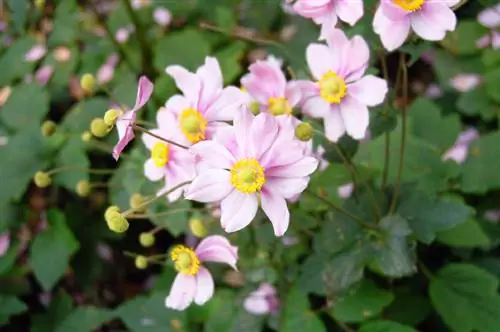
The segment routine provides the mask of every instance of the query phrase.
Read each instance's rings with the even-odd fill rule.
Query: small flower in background
[[[262,209],[271,221],[276,236],[282,236],[288,228],[290,216],[286,201],[304,191],[309,181],[309,175],[318,167],[318,162],[315,158],[304,155],[298,141],[293,139],[279,139],[279,126],[277,118],[264,112],[255,117],[246,109],[237,113],[234,120],[234,133],[227,138],[201,142],[191,147],[192,152],[196,155],[198,173],[186,192],[186,199],[207,203],[221,201],[221,224],[226,232],[235,232],[247,226],[255,216],[260,202]]]
[[[242,77],[241,84],[248,92],[261,106],[262,111],[270,113],[274,115],[290,115],[294,107],[299,103],[301,96],[299,87],[293,82],[287,82],[284,74],[281,68],[281,61],[271,56],[264,61],[258,61],[250,65],[249,69],[250,73]]]
[[[4,87],[0,88],[0,106],[3,106],[7,101],[11,94],[12,90],[13,89],[9,86]]]
[[[137,9],[144,7],[147,7],[151,5],[152,4],[152,0],[131,0],[133,9],[134,8]]]
[[[300,242],[298,238],[299,237],[293,236],[283,236],[282,238],[282,242],[284,246],[289,247],[293,246],[299,243]]]
[[[4,32],[6,30],[8,26],[6,22],[0,21],[0,32]]]
[[[354,184],[352,183],[348,183],[346,184],[341,186],[337,188],[337,193],[339,196],[340,197],[346,199],[350,197],[351,196],[354,189]]]
[[[136,100],[133,109],[127,111],[122,115],[117,118],[116,125],[119,138],[113,149],[113,157],[117,160],[122,152],[129,142],[133,140],[135,136],[133,128],[137,117],[136,112],[146,104],[152,95],[154,86],[147,77],[143,76],[139,78]]]
[[[243,304],[245,310],[254,315],[258,315],[277,314],[279,307],[279,300],[276,294],[276,289],[270,284],[266,283],[262,283],[259,288],[248,295]]]
[[[224,263],[237,270],[236,265],[238,258],[238,248],[232,245],[225,237],[215,235],[204,238],[194,250],[181,245],[174,247],[171,252],[170,256],[178,273],[173,283],[169,294],[165,301],[166,307],[177,310],[185,310],[193,301],[199,305],[203,305],[213,296],[214,290],[214,281],[209,271],[200,264],[204,262],[211,262]]]
[[[168,191],[183,182],[191,180],[195,176],[194,158],[187,150],[158,139],[146,133],[142,135],[143,142],[151,154],[150,158],[145,161],[144,168],[144,175],[151,181],[157,181],[164,179],[166,184],[162,191]],[[187,144],[187,140],[182,134],[176,125],[175,116],[162,107],[157,113],[157,118],[158,128],[150,130],[153,134],[181,144]],[[182,194],[185,188],[181,188],[169,194],[168,198],[171,202],[177,200]]]
[[[10,236],[8,233],[4,233],[0,235],[0,257],[4,256],[5,254],[8,250],[10,246]]]
[[[57,47],[54,51],[54,58],[59,62],[66,62],[70,60],[72,55],[70,49],[69,49],[66,47]]]
[[[25,54],[24,59],[27,62],[36,62],[42,59],[45,55],[47,51],[47,49],[45,45],[38,44],[36,45],[35,45]]]
[[[322,118],[324,122],[325,134],[328,139],[334,142],[338,141],[345,133],[358,141],[365,137],[369,122],[369,115],[368,106],[375,106],[381,104],[385,98],[388,90],[387,82],[380,78],[370,75],[363,76],[368,66],[369,60],[369,49],[365,40],[359,36],[354,36],[350,41],[340,29],[334,29],[327,39],[327,45],[314,43],[309,45],[306,52],[307,60],[310,70],[316,82],[306,81],[300,81],[296,84],[301,85],[303,99],[302,103],[302,111],[307,115],[317,118]]]
[[[480,75],[471,73],[463,73],[465,74],[461,74],[457,75],[450,79],[450,84],[451,84],[453,88],[460,92],[467,92],[473,89],[480,84],[482,80]]]
[[[130,26],[120,28],[116,31],[115,36],[117,42],[122,44],[128,41],[129,38],[131,34],[135,31],[135,27],[132,25],[128,25]]]
[[[410,28],[420,37],[425,40],[436,41],[444,39],[447,31],[451,31],[455,30],[457,18],[451,8],[462,0],[416,0],[412,1],[402,0],[381,0],[380,4],[375,14],[373,24],[374,31],[380,36],[383,46],[389,51],[393,51],[403,45],[410,33]]]
[[[298,15],[293,7],[292,0],[282,0],[281,3],[281,7],[284,12],[289,15]]]
[[[443,154],[442,159],[443,161],[448,160],[453,160],[460,164],[461,164],[467,159],[469,147],[471,143],[479,138],[479,132],[474,128],[470,128],[470,129],[463,131],[459,136],[457,140],[453,146],[447,151]]]
[[[493,222],[491,223],[496,223],[500,221],[500,210],[498,209],[493,209],[485,211],[484,216],[484,218],[488,221]]]
[[[97,76],[97,82],[102,85],[109,83],[112,79],[114,75],[114,71],[119,60],[119,58],[117,54],[113,54],[108,57],[108,58],[104,64],[98,69]]]
[[[495,49],[500,48],[500,32],[495,29],[500,28],[500,4],[486,9],[479,13],[478,17],[478,21],[484,26],[491,29],[490,34],[484,36],[477,41],[477,46],[481,48],[487,47],[491,45]]]
[[[438,84],[432,83],[427,88],[424,94],[427,97],[432,99],[436,99],[442,97],[444,93],[442,89]]]
[[[153,17],[156,23],[161,26],[165,27],[169,26],[172,20],[172,16],[171,12],[167,9],[162,7],[159,7],[155,9],[153,13]]]
[[[321,30],[320,39],[324,39],[336,25],[338,20],[339,19],[347,23],[352,26],[363,17],[363,0],[352,0],[348,1],[340,0],[297,0],[293,6],[294,11],[301,16],[308,18],[313,19],[315,23],[321,25]]]
[[[177,86],[183,95],[178,94],[171,97],[166,104],[166,108],[175,115],[179,128],[189,142],[194,143],[207,139],[211,139],[216,132],[222,128],[231,128],[225,121],[232,121],[235,113],[246,101],[244,93],[238,88],[231,86],[223,88],[223,82],[222,75],[219,64],[216,58],[211,57],[207,57],[204,64],[194,73],[190,72],[181,66],[175,65],[166,67],[166,72],[174,79]]]
[[[40,85],[44,86],[48,83],[54,72],[54,68],[50,65],[46,65],[41,67],[36,71],[35,76]]]

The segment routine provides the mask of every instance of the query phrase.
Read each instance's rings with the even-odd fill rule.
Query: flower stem
[[[393,214],[396,208],[398,198],[401,184],[401,180],[403,172],[404,160],[405,148],[406,144],[407,128],[407,114],[408,92],[408,75],[406,63],[405,59],[405,55],[401,52],[400,59],[400,64],[402,72],[402,84],[403,86],[402,115],[401,136],[400,151],[399,165],[391,204],[390,209],[390,214]]]
[[[210,24],[205,22],[200,22],[198,26],[202,29],[220,33],[225,35],[246,41],[256,44],[261,45],[269,45],[276,46],[282,48],[284,47],[284,45],[274,40],[264,38],[260,37],[254,37],[245,35],[239,32],[228,31],[219,27]]]
[[[384,135],[384,162],[383,173],[382,177],[381,190],[382,190],[386,187],[389,172],[390,154],[390,133],[386,132]],[[384,78],[389,85],[389,75],[388,71],[387,62],[385,55],[380,55],[380,61]],[[389,100],[390,99],[386,98],[384,103],[387,109],[389,105]]]
[[[198,210],[199,209],[189,208],[181,208],[177,209],[174,209],[154,214],[134,214],[129,216],[128,219],[143,219],[147,218],[163,216],[172,215],[177,213],[188,212],[194,212]]]
[[[135,129],[149,135],[165,142],[176,146],[184,149],[188,149],[188,147],[170,140],[166,139],[151,132],[145,128],[137,125],[138,124],[134,124],[134,129]]]
[[[117,170],[113,169],[95,169],[83,167],[75,166],[62,166],[64,167],[55,168],[47,172],[48,175],[52,175],[58,173],[68,171],[80,171],[87,172],[91,174],[112,174]]]

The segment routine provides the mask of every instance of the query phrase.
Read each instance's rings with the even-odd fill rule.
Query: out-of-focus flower
[[[223,82],[222,75],[219,64],[216,58],[211,57],[207,57],[203,66],[199,67],[195,74],[178,65],[167,66],[166,71],[175,81],[178,88],[182,91],[183,95],[178,94],[171,97],[166,104],[166,108],[175,115],[179,127],[181,131],[190,143],[195,143],[207,139],[211,139],[217,130],[231,127],[223,121],[231,121],[234,115],[245,102],[245,96],[241,90],[235,87],[231,86],[223,88]]]
[[[228,232],[235,232],[247,226],[255,216],[260,202],[262,209],[271,221],[276,236],[282,236],[288,228],[290,216],[286,201],[304,191],[309,181],[309,175],[318,167],[318,160],[304,155],[298,140],[280,138],[277,118],[266,113],[262,113],[254,117],[247,109],[237,113],[234,122],[234,133],[223,138],[216,137],[211,141],[203,141],[191,147],[192,152],[196,155],[198,174],[188,188],[185,198],[201,202],[221,202],[221,226]]]
[[[41,67],[36,71],[35,76],[40,85],[44,86],[48,83],[54,72],[54,68],[50,65],[46,65]]]
[[[303,100],[302,109],[305,114],[314,117],[323,119],[326,137],[331,141],[335,142],[346,133],[358,141],[365,137],[369,122],[369,115],[368,106],[376,106],[383,102],[388,90],[387,82],[380,78],[370,75],[363,76],[368,66],[369,60],[369,49],[365,40],[359,36],[354,36],[350,41],[340,29],[334,29],[327,39],[327,45],[314,43],[309,45],[307,49],[307,61],[312,74],[316,82],[306,81],[300,81],[296,84],[301,85]]]
[[[244,308],[250,313],[256,315],[265,315],[271,313],[277,313],[279,306],[279,300],[276,294],[276,289],[270,284],[266,283],[262,283],[259,288],[248,295],[243,304]]]
[[[443,161],[451,159],[455,161],[459,164],[461,164],[465,161],[467,157],[470,144],[474,141],[479,138],[479,132],[475,128],[471,128],[462,132],[453,146],[447,151],[443,154],[442,159]]]
[[[491,45],[495,49],[500,48],[500,31],[496,30],[500,27],[500,4],[495,6],[488,8],[479,13],[478,17],[478,21],[484,26],[491,29],[490,34],[484,36],[480,38],[477,42],[477,46],[481,48],[487,47]]]
[[[340,197],[345,199],[350,197],[351,196],[354,189],[354,184],[352,183],[348,183],[346,184],[341,186],[337,188],[337,193],[339,196]]]
[[[115,37],[117,42],[119,43],[123,43],[127,42],[130,36],[130,34],[134,32],[135,31],[135,27],[132,25],[128,25],[130,26],[119,28],[116,32]]]
[[[114,71],[119,59],[118,55],[117,54],[113,54],[108,57],[108,58],[104,64],[100,67],[97,73],[97,79],[98,83],[102,85],[106,84],[110,81],[111,81],[114,75]]]
[[[293,7],[292,2],[291,0],[282,0],[281,3],[281,7],[283,11],[287,14],[292,15],[297,15],[297,14]]]
[[[173,283],[169,294],[165,301],[166,307],[176,310],[185,310],[193,301],[199,305],[203,305],[213,296],[214,290],[214,283],[211,273],[200,263],[207,262],[211,262],[224,263],[236,270],[236,265],[238,258],[238,248],[231,245],[229,241],[224,237],[215,235],[216,236],[210,236],[202,240],[197,247],[193,250],[182,245],[174,247],[171,252],[170,256],[178,273]]]
[[[133,126],[135,123],[137,117],[136,112],[146,104],[152,95],[154,86],[152,82],[147,77],[143,76],[139,80],[135,105],[132,110],[126,111],[123,115],[119,116],[116,122],[116,126],[119,138],[113,150],[113,157],[117,160],[122,152],[129,142],[133,140],[135,136]]]
[[[143,7],[147,7],[151,5],[152,3],[152,1],[150,0],[131,0],[132,2],[132,7],[136,9],[142,8]]]
[[[442,97],[444,92],[443,91],[441,87],[438,84],[432,83],[427,88],[424,94],[425,94],[425,96],[432,99],[436,99]]]
[[[5,86],[5,87],[0,88],[0,106],[3,106],[7,101],[11,94],[12,90],[13,89],[9,86]]]
[[[481,76],[477,74],[469,73],[463,73],[465,74],[461,74],[457,75],[450,79],[450,84],[451,84],[453,88],[460,92],[467,92],[473,89],[482,82],[481,77]]]
[[[6,23],[2,21],[0,21],[0,32],[4,32],[5,31],[7,27],[7,23]]]
[[[172,20],[172,16],[171,12],[167,9],[162,7],[159,7],[155,9],[153,13],[153,17],[156,23],[161,26],[165,27],[169,26]]]
[[[380,36],[383,45],[387,50],[392,51],[400,47],[408,37],[410,33],[410,28],[420,37],[426,40],[435,41],[442,40],[445,36],[447,31],[453,31],[456,26],[456,17],[451,8],[462,0],[417,0],[413,1],[401,0],[381,0],[380,4],[375,14],[373,24],[374,31]]]
[[[54,58],[59,62],[66,62],[70,60],[72,55],[70,49],[69,49],[66,47],[60,46],[62,47],[57,47],[54,51]]]
[[[324,39],[336,25],[338,20],[339,19],[347,23],[352,26],[363,16],[363,0],[351,0],[347,1],[341,0],[297,0],[293,6],[296,13],[304,17],[313,19],[316,24],[321,24],[321,32],[320,39]]]
[[[289,247],[290,247],[294,245],[299,243],[299,239],[295,236],[283,236],[282,238],[282,242],[284,246]]]
[[[8,250],[10,246],[10,236],[8,233],[4,233],[0,235],[0,257],[4,256],[5,254]]]
[[[35,45],[25,54],[24,58],[26,62],[36,62],[43,58],[47,51],[46,45],[38,44],[36,45]]]
[[[498,223],[496,222],[500,221],[500,210],[498,209],[493,209],[485,211],[484,218],[489,221],[494,223]]]
[[[98,243],[96,249],[96,251],[99,257],[105,261],[110,262],[112,262],[113,258],[113,252],[110,246],[104,243]]]

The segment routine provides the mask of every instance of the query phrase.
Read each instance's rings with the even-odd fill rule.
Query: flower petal
[[[331,112],[331,105],[321,97],[319,95],[311,97],[304,102],[302,110],[304,114],[312,117],[319,118],[327,116],[327,114]]]
[[[343,21],[347,23],[352,26],[358,21],[360,20],[363,15],[363,1],[338,1],[333,3],[334,9],[339,18]]]
[[[147,178],[151,181],[157,181],[161,179],[165,176],[165,170],[164,168],[160,168],[155,165],[153,160],[151,158],[147,160],[146,161],[144,165],[144,173],[146,177]]]
[[[254,315],[264,315],[269,313],[270,312],[270,308],[268,302],[265,297],[264,295],[259,292],[255,291],[255,292],[250,293],[248,297],[244,300],[243,305],[245,309],[245,310]]]
[[[384,14],[381,7],[379,7],[376,12],[374,18],[373,25],[374,31],[380,36],[383,47],[389,51],[393,51],[401,46],[405,41],[408,37],[410,30],[410,20],[408,16],[404,16],[401,20],[391,20],[387,17]]]
[[[340,113],[340,109],[338,105],[334,105],[336,106],[332,106],[331,111],[327,113],[327,114],[324,118],[325,136],[333,142],[337,142],[345,133],[345,125]]]
[[[368,63],[370,54],[368,46],[365,40],[360,36],[356,35],[350,40],[348,45],[344,47],[344,52],[342,56],[343,63],[341,68],[338,73],[348,81],[350,81],[350,76],[354,73],[359,74],[360,69],[366,68]]]
[[[174,95],[168,99],[165,105],[165,106],[167,110],[172,112],[178,116],[186,109],[191,108],[196,106],[189,100],[184,96],[182,95]]]
[[[249,225],[256,215],[258,207],[258,202],[256,194],[244,194],[235,189],[225,198],[221,202],[221,224],[225,231],[229,233],[238,231]]]
[[[290,218],[289,210],[288,209],[285,198],[278,193],[269,189],[270,188],[264,188],[266,189],[261,191],[261,205],[263,210],[270,220],[273,226],[274,232],[276,236],[283,236],[287,229],[288,229]]]
[[[201,267],[196,275],[196,292],[194,302],[199,305],[203,305],[213,296],[214,292],[214,281],[209,271],[205,267]]]
[[[334,56],[333,52],[325,45],[321,44],[312,43],[307,47],[306,52],[307,63],[312,74],[315,79],[318,80],[329,70],[337,71],[337,64],[333,62]]]
[[[453,31],[455,29],[457,21],[455,14],[446,4],[442,3],[427,3],[423,6],[422,10],[428,18],[442,29],[449,31]]]
[[[301,193],[305,190],[307,186],[309,181],[309,177],[286,178],[278,177],[268,177],[265,184],[266,188],[271,188],[272,191],[280,194],[286,199],[290,199],[295,196]]]
[[[349,85],[348,86],[348,94],[367,106],[375,106],[381,104],[384,100],[388,90],[387,82],[380,78],[376,77],[372,75],[368,75]]]
[[[233,86],[230,86],[223,89],[219,94],[217,98],[208,108],[205,113],[205,116],[208,121],[232,121],[236,113],[239,112],[242,106],[245,105],[246,98],[244,93],[239,89]]]
[[[145,76],[141,76],[138,83],[138,87],[137,91],[136,100],[135,104],[132,110],[134,112],[138,110],[144,106],[147,103],[151,96],[153,92],[154,86],[152,82]]]
[[[3,233],[5,234],[0,235],[0,257],[4,255],[8,251],[10,244],[10,237],[8,233]]]
[[[195,74],[190,72],[184,68],[178,65],[174,65],[166,67],[166,73],[174,79],[177,86],[182,92],[187,99],[194,105],[198,105],[199,98],[201,91],[201,82],[199,78]]]
[[[195,276],[183,275],[179,273],[176,277],[173,283],[169,294],[165,301],[166,307],[172,309],[181,311],[186,309],[193,301],[197,290],[197,286]]]
[[[189,186],[185,194],[186,199],[206,203],[220,201],[230,194],[233,188],[230,182],[230,171],[219,169],[208,169],[198,174],[198,175]]]
[[[232,245],[225,237],[218,235],[214,235],[204,238],[198,245],[195,251],[198,258],[203,262],[215,262],[228,264],[230,266],[234,269],[236,269],[236,265],[238,258],[238,248]]]
[[[190,147],[190,151],[198,158],[204,162],[208,165],[214,168],[229,169],[233,166],[236,161],[235,157],[230,153],[226,147],[214,141],[202,141]]]
[[[265,173],[266,177],[279,177],[286,178],[305,177],[309,175],[315,171],[318,165],[318,160],[313,157],[304,157],[294,163],[290,164],[281,166],[277,166],[267,169]]]
[[[201,93],[199,101],[197,107],[199,109],[205,109],[215,100],[222,89],[223,83],[222,75],[218,60],[213,57],[206,57],[205,62],[203,66],[199,67],[196,73],[201,80]]]
[[[360,102],[353,98],[348,96],[344,99],[340,105],[341,114],[344,125],[347,133],[353,138],[359,140],[365,137],[369,122],[369,112],[367,107]]]
[[[268,150],[275,141],[278,134],[278,124],[274,116],[266,113],[261,113],[256,116],[252,122],[250,129],[250,133],[251,147],[252,157],[259,160],[264,153]]]
[[[420,37],[427,40],[432,41],[438,41],[443,39],[446,34],[446,30],[442,28],[441,24],[432,20],[430,16],[422,10],[413,13],[411,17],[411,25],[415,33]]]

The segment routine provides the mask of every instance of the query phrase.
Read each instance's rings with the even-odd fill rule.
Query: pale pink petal
[[[340,197],[345,199],[350,197],[352,193],[354,188],[354,184],[353,183],[349,183],[339,187],[338,186],[337,193],[339,196]]]
[[[491,7],[484,10],[479,13],[478,17],[478,21],[483,25],[486,27],[491,28],[495,28],[499,26],[500,26],[500,5],[496,5],[496,6]]]
[[[304,114],[313,117],[318,118],[325,117],[331,112],[332,106],[320,96],[314,96],[305,101],[302,109]]]
[[[332,51],[325,45],[321,44],[315,44],[313,43],[308,46],[306,50],[306,56],[308,65],[313,77],[317,80],[321,79],[324,74],[329,70],[336,71],[337,65],[334,61],[334,55]]]
[[[214,168],[229,169],[233,166],[236,161],[235,157],[230,153],[226,147],[214,141],[202,141],[190,147],[190,152],[195,155],[206,163],[206,165]]]
[[[166,307],[172,309],[181,311],[186,309],[193,301],[195,297],[197,291],[197,287],[196,278],[193,276],[185,275],[178,273],[173,283],[169,294],[165,301]]]
[[[266,105],[270,97],[283,97],[285,93],[286,79],[281,69],[274,60],[268,60],[264,61],[258,61],[249,67],[250,72],[241,79],[242,86],[261,104]]]
[[[247,108],[244,108],[235,114],[233,123],[234,127],[234,131],[236,140],[239,150],[240,155],[235,157],[241,158],[249,157],[250,151],[250,144],[246,144],[249,140],[251,129],[251,125],[253,121],[254,117]]]
[[[340,109],[338,105],[334,105],[336,106],[332,106],[331,111],[327,113],[324,119],[325,134],[327,138],[333,142],[336,142],[344,135],[345,131],[344,121],[343,120],[340,113]]]
[[[335,12],[332,11],[327,14],[315,20],[316,22],[321,24],[321,28],[320,35],[318,39],[321,40],[325,40],[331,32],[333,29],[334,31],[336,24],[337,26],[338,18]]]
[[[363,2],[360,0],[350,0],[348,1],[338,1],[334,2],[333,7],[336,13],[341,20],[347,23],[352,26],[363,16]]]
[[[382,0],[379,8],[382,12],[382,13],[388,20],[393,21],[398,21],[403,19],[409,15],[410,15],[410,13],[398,6],[391,0]]]
[[[274,177],[289,178],[304,177],[308,176],[316,170],[318,165],[318,160],[313,157],[303,157],[295,163],[281,166],[277,166],[268,168],[265,173],[267,177]]]
[[[366,106],[360,102],[353,98],[348,96],[343,99],[340,105],[341,114],[346,131],[352,138],[359,140],[365,137],[369,122],[369,112]]]
[[[171,65],[166,68],[166,73],[174,79],[177,86],[188,100],[195,105],[199,104],[198,103],[201,90],[201,82],[197,75],[188,71],[184,68],[178,65]]]
[[[478,86],[481,82],[481,76],[477,74],[469,73],[465,73],[454,76],[450,79],[450,83],[457,91],[462,92],[467,92],[473,89]]]
[[[237,269],[236,265],[238,258],[238,248],[232,245],[225,237],[218,235],[212,235],[203,239],[197,246],[195,251],[197,256],[201,262],[215,262],[228,264],[230,266],[234,269]]]
[[[160,168],[155,165],[153,160],[151,159],[147,159],[144,165],[144,173],[146,177],[147,178],[151,181],[157,181],[163,178],[165,174],[164,168]]]
[[[141,136],[142,141],[146,147],[147,148],[151,151],[153,147],[156,143],[161,142],[159,139],[153,136],[146,133]],[[160,129],[156,128],[150,130],[151,133],[157,135],[161,137],[162,136],[162,132]]]
[[[34,62],[38,61],[44,57],[47,51],[47,49],[44,45],[39,44],[35,45],[26,53],[24,57],[25,61],[30,62]]]
[[[170,97],[166,103],[165,106],[168,110],[172,112],[178,116],[185,110],[189,108],[195,108],[196,106],[195,104],[184,96],[182,95],[175,95],[171,97]]]
[[[200,173],[189,186],[186,192],[185,197],[186,199],[206,203],[220,201],[230,194],[233,188],[230,182],[230,171],[219,169],[209,169]]]
[[[315,0],[313,1],[309,0],[298,0],[293,6],[293,8],[298,14],[307,18],[314,18],[323,16],[329,12],[328,6],[331,0]]]
[[[115,125],[116,126],[119,138],[116,144],[113,149],[113,156],[115,160],[118,160],[120,155],[127,145],[134,139],[135,135],[134,131],[132,127],[136,120],[136,113],[132,111],[126,111],[124,115],[118,118]]]
[[[171,191],[175,187],[179,186],[181,183],[192,180],[195,175],[194,160],[190,163],[182,162],[180,160],[174,159],[167,164],[165,177],[166,183],[164,187],[159,191],[157,195],[164,196],[167,191]],[[187,185],[185,185],[169,193],[167,197],[170,202],[173,202],[180,198],[183,192],[187,189]]]
[[[132,111],[136,111],[143,107],[149,100],[153,92],[154,85],[153,84],[146,76],[141,76],[139,79],[137,92],[136,101]]]
[[[289,103],[292,108],[297,107],[300,102],[302,98],[302,95],[301,90],[302,86],[294,81],[292,81],[287,84],[285,91],[285,97],[286,99]]]
[[[291,199],[292,197],[301,193],[305,190],[307,186],[309,181],[309,177],[286,178],[278,177],[268,177],[266,179],[265,188],[271,188],[272,191],[277,192],[286,199]]]
[[[198,102],[197,109],[201,110],[206,109],[209,105],[213,103],[218,96],[222,89],[223,85],[223,80],[221,71],[218,60],[213,57],[206,57],[204,65],[198,68],[196,73],[201,81],[201,91],[200,98]]]
[[[329,47],[333,49],[338,48],[342,48],[346,45],[347,45],[349,41],[345,33],[340,29],[331,29],[327,36],[325,37],[328,47]]]
[[[259,162],[266,170],[270,169],[274,167],[284,166],[288,165],[293,164],[301,160],[304,156],[301,151],[301,145],[298,140],[294,140],[289,138],[284,137],[284,139],[278,139],[272,147],[260,158]],[[290,153],[282,153],[287,150]],[[281,138],[281,134],[279,134],[278,138]],[[290,134],[285,134],[285,136]]]
[[[244,194],[235,189],[225,198],[221,202],[221,224],[224,230],[229,233],[238,231],[249,225],[256,215],[258,207],[258,202],[256,194]]]
[[[416,12],[411,15],[411,25],[415,33],[422,38],[431,41],[437,41],[441,40],[445,37],[446,33],[445,29],[442,28],[441,24],[431,19],[427,13],[422,10]]]
[[[208,108],[205,112],[205,116],[208,121],[232,121],[234,116],[241,108],[245,103],[246,98],[244,93],[240,89],[230,86],[223,89],[219,94],[217,98]]]
[[[8,251],[10,244],[10,237],[8,233],[3,233],[5,234],[0,235],[0,257],[4,255]]]
[[[259,160],[264,153],[268,150],[275,141],[278,134],[278,123],[274,116],[266,113],[261,113],[255,117],[250,128],[250,145],[251,149],[252,157]]]
[[[348,46],[345,48],[345,52],[343,56],[343,60],[347,61],[338,72],[341,76],[345,77],[346,81],[350,82],[353,78],[352,79],[352,74],[356,74],[355,76],[362,75],[367,67],[370,55],[368,45],[362,37],[358,36],[354,36],[349,42]]]
[[[468,146],[466,145],[455,145],[450,149],[443,154],[442,159],[444,161],[449,160],[453,160],[459,164],[462,164],[466,160],[468,153]]]
[[[441,27],[441,29],[452,31],[455,29],[457,21],[455,14],[446,4],[439,2],[434,3],[427,3],[423,5],[422,10],[422,14],[427,16],[429,20],[433,22],[436,25]]]
[[[380,78],[376,77],[372,75],[368,75],[353,83],[348,85],[348,94],[362,103],[368,106],[374,106],[378,105],[383,102],[388,91],[388,87],[386,81]]]
[[[164,27],[169,26],[172,20],[172,16],[171,12],[167,9],[162,7],[159,7],[155,9],[153,13],[153,17],[156,23],[161,26]]]
[[[408,16],[396,21],[392,21],[387,18],[383,13],[381,8],[379,7],[376,12],[374,18],[373,25],[374,31],[380,36],[383,47],[389,51],[393,51],[401,46],[405,41],[408,37],[410,30],[410,20]]]
[[[290,216],[288,208],[286,202],[285,198],[278,193],[269,189],[265,187],[265,190],[261,190],[261,205],[263,210],[270,220],[273,226],[275,236],[282,236],[286,231],[288,229]]]
[[[49,65],[44,65],[46,66],[43,66],[37,70],[35,76],[40,85],[44,86],[48,83],[54,72],[54,68],[53,67]]]
[[[164,138],[169,139],[177,143],[184,145],[189,145],[189,143],[185,137],[181,132],[178,123],[175,112],[171,111],[171,110],[161,106],[156,115],[156,120],[159,128],[161,132],[159,136]]]
[[[268,302],[264,296],[258,292],[253,292],[249,294],[249,296],[243,301],[243,306],[245,310],[252,314],[257,315],[263,315],[267,314],[271,311],[270,310]]]
[[[194,300],[195,304],[201,305],[205,304],[213,295],[214,291],[214,281],[209,271],[205,267],[201,267],[196,275],[196,292]]]

